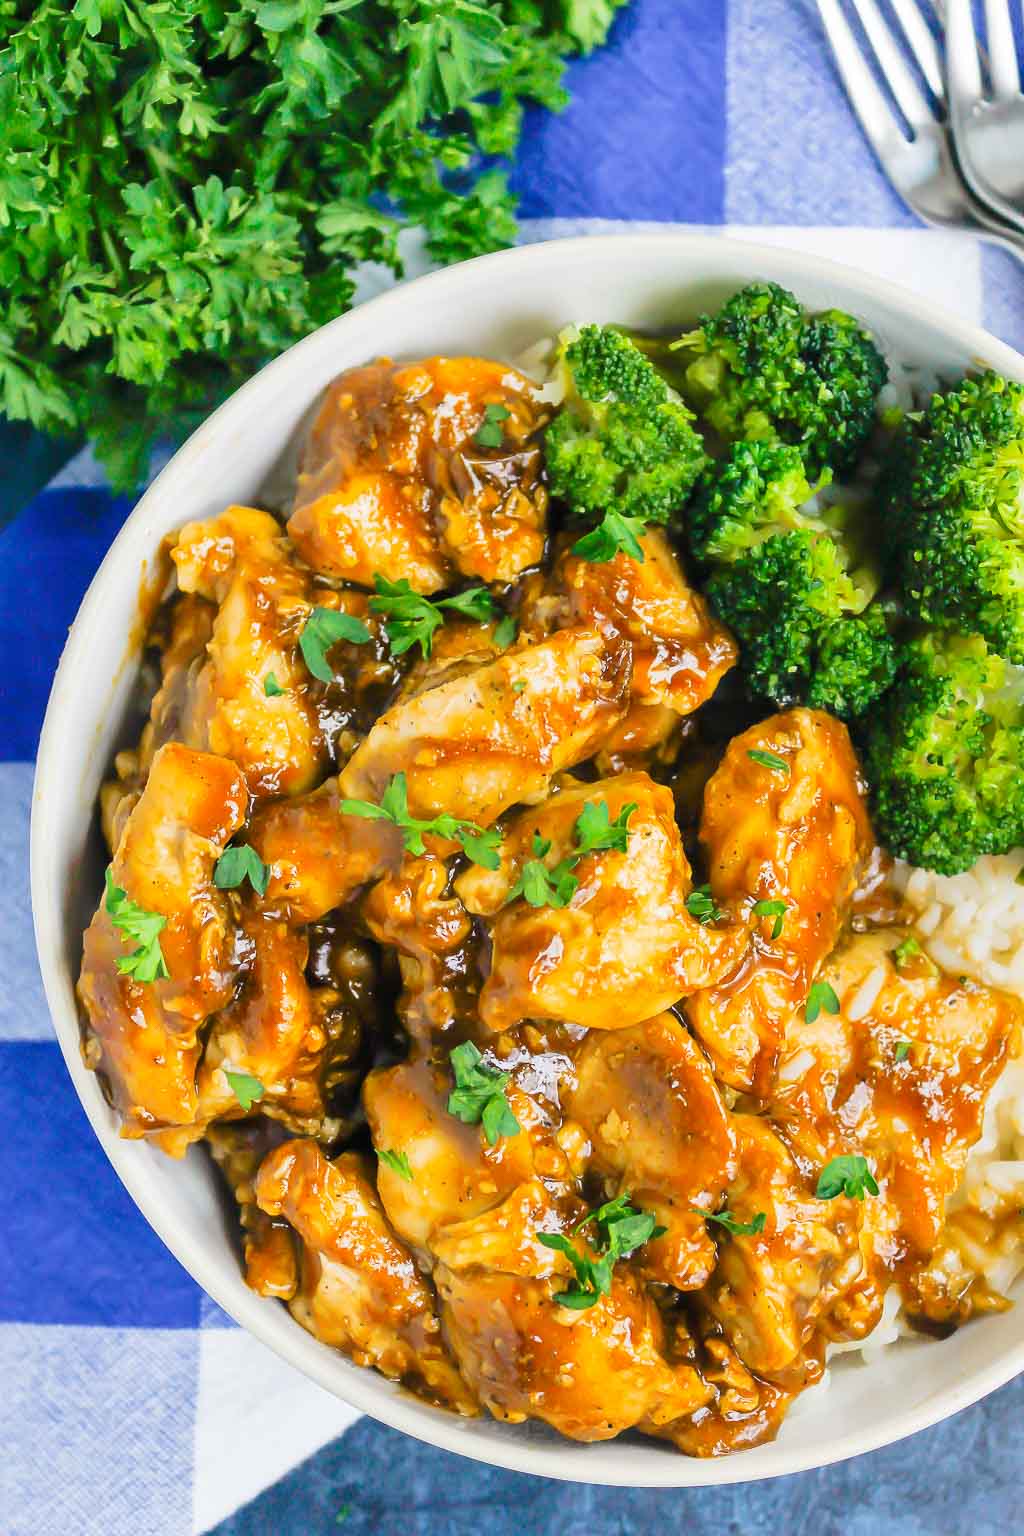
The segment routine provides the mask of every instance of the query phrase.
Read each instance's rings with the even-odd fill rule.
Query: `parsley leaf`
[[[812,1024],[823,1010],[830,1015],[837,1015],[840,1010],[840,1003],[834,990],[828,982],[816,981],[811,985],[805,1007],[805,1021]]]
[[[892,952],[893,963],[899,972],[911,970],[919,977],[925,974],[932,975],[938,974],[938,965],[928,956],[915,936],[909,934]]]
[[[703,926],[719,921],[724,914],[712,897],[709,883],[693,889],[686,898],[685,904],[687,912]]]
[[[894,1055],[894,1061],[899,1062],[906,1060],[909,1055],[911,1047],[911,1042],[904,1039],[898,1041],[895,1046]]]
[[[607,563],[621,551],[640,563],[644,562],[644,554],[639,541],[646,534],[647,526],[643,519],[626,515],[613,511],[607,511],[601,522],[572,545],[572,552],[592,563]]]
[[[841,1194],[863,1201],[866,1192],[878,1196],[879,1188],[866,1160],[861,1154],[838,1156],[830,1161],[820,1174],[815,1191],[816,1197],[823,1200],[830,1200]]]
[[[254,1104],[263,1098],[265,1091],[264,1086],[260,1080],[251,1074],[234,1072],[224,1068],[224,1074],[230,1087],[242,1109],[247,1112],[252,1108]]]
[[[613,1266],[618,1259],[627,1257],[646,1242],[664,1234],[665,1228],[657,1225],[655,1216],[632,1207],[628,1193],[624,1192],[585,1217],[572,1230],[572,1236],[578,1236],[591,1222],[598,1228],[595,1246],[599,1251],[597,1257],[578,1250],[566,1235],[561,1233],[537,1233],[538,1242],[550,1249],[563,1253],[572,1264],[578,1283],[577,1288],[557,1294],[555,1298],[561,1305],[576,1310],[588,1309],[611,1290]]]
[[[519,877],[510,890],[506,900],[506,905],[521,897],[533,908],[545,906],[561,909],[569,905],[580,884],[571,870],[588,853],[603,851],[627,852],[629,819],[637,808],[636,802],[625,805],[613,822],[606,802],[586,802],[574,826],[574,839],[577,846],[549,870],[543,861],[553,845],[535,831],[532,844],[534,856],[523,864]]]
[[[248,842],[227,847],[214,866],[213,876],[215,886],[220,889],[235,889],[248,878],[253,889],[260,897],[265,896],[270,876],[270,869],[262,860],[256,850]]]
[[[518,628],[517,620],[511,615],[506,614],[499,621],[495,629],[493,639],[496,647],[503,650],[512,645],[517,638]],[[525,682],[513,683],[513,691],[521,691],[526,686]]]
[[[406,773],[397,772],[384,790],[379,804],[355,799],[342,799],[338,807],[342,814],[353,815],[366,819],[389,821],[403,831],[403,848],[417,858],[426,852],[424,836],[433,835],[448,841],[458,841],[470,861],[490,870],[496,870],[500,864],[501,835],[497,828],[484,829],[471,822],[459,819],[446,812],[431,819],[414,818],[408,810]]]
[[[485,1063],[481,1053],[472,1042],[465,1042],[450,1052],[450,1060],[456,1085],[447,1100],[447,1111],[466,1124],[481,1123],[488,1143],[493,1147],[501,1137],[512,1137],[519,1133],[521,1127],[508,1103],[505,1090],[511,1074]]]
[[[921,947],[919,941],[912,935],[908,935],[892,952],[892,957],[897,970],[905,967],[907,962],[921,953]]]
[[[579,857],[591,852],[605,850],[626,852],[628,844],[628,824],[631,816],[638,808],[636,803],[628,803],[612,822],[606,801],[588,801],[584,806],[575,824],[575,836]]]
[[[370,600],[370,609],[385,616],[385,627],[392,653],[396,656],[403,654],[415,644],[420,644],[422,657],[430,657],[434,633],[444,623],[442,610],[449,609],[483,623],[491,621],[495,611],[494,601],[487,589],[481,586],[470,588],[450,598],[434,601],[414,591],[406,578],[393,582],[378,573],[373,577],[377,595]]]
[[[382,1149],[378,1151],[378,1158],[382,1162],[406,1182],[412,1182],[414,1177],[406,1154],[392,1149]]]
[[[568,1258],[575,1272],[578,1284],[576,1288],[558,1293],[555,1298],[562,1306],[576,1310],[584,1310],[594,1305],[602,1296],[610,1293],[612,1282],[612,1265],[607,1256],[593,1258],[577,1250],[568,1237],[560,1233],[537,1233],[537,1240],[547,1248],[561,1252]]]
[[[113,884],[112,866],[108,866],[105,875],[105,909],[114,927],[139,946],[129,955],[120,957],[116,963],[117,973],[130,976],[139,983],[150,983],[158,979],[167,979],[169,974],[159,941],[159,935],[166,926],[167,919],[161,915],[147,911],[130,899],[124,889]]]
[[[748,758],[766,768],[788,775],[790,770],[788,764],[784,759],[769,751],[758,749],[750,749],[747,754]]]
[[[763,1233],[766,1223],[766,1212],[757,1212],[748,1223],[740,1221],[727,1210],[715,1213],[694,1206],[690,1209],[704,1217],[706,1221],[718,1223],[734,1236],[749,1236]]]
[[[144,476],[153,441],[184,436],[255,369],[352,303],[357,264],[374,260],[401,274],[400,234],[422,227],[432,262],[459,261],[515,241],[515,195],[488,155],[514,160],[527,101],[558,111],[569,99],[560,82],[564,59],[603,42],[619,0],[510,0],[500,4],[479,0],[216,0],[169,0],[150,5],[110,0],[44,5],[0,4],[0,119],[6,152],[0,174],[0,413],[50,432],[94,438],[118,489],[132,490]]]
[[[474,442],[481,448],[497,448],[502,445],[504,438],[502,424],[511,414],[507,406],[497,403],[485,406],[484,419],[474,436]]]
[[[314,607],[300,636],[300,649],[308,669],[319,680],[330,684],[334,679],[334,674],[327,661],[327,651],[340,640],[356,644],[366,644],[370,639],[370,632],[365,623],[351,614],[321,607]]]
[[[267,673],[264,679],[264,694],[268,697],[274,697],[283,695],[284,691],[279,684],[273,671]]]
[[[760,900],[754,903],[752,909],[753,914],[757,916],[774,916],[776,920],[772,928],[771,937],[773,941],[778,939],[783,931],[784,915],[788,909],[788,903],[780,899],[775,900]]]

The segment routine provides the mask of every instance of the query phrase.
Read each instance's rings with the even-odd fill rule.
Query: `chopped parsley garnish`
[[[563,1253],[570,1260],[578,1283],[576,1288],[557,1294],[555,1298],[562,1306],[576,1310],[588,1309],[611,1290],[613,1266],[618,1259],[627,1257],[646,1242],[663,1234],[667,1229],[657,1225],[655,1216],[632,1207],[628,1193],[624,1192],[588,1215],[572,1229],[570,1236],[560,1233],[537,1233],[538,1241],[550,1249]],[[578,1235],[592,1222],[597,1228],[595,1246],[600,1250],[596,1256],[578,1250],[569,1239]]]
[[[148,911],[131,900],[124,889],[113,884],[112,866],[108,866],[105,875],[105,909],[114,927],[138,946],[131,954],[117,958],[116,967],[119,974],[126,975],[143,984],[170,977],[160,945],[159,936],[168,920],[162,915]]]
[[[431,819],[414,818],[408,811],[406,774],[398,771],[384,790],[379,804],[355,799],[342,799],[339,808],[342,813],[367,819],[388,821],[402,830],[404,849],[414,856],[422,856],[426,851],[423,837],[431,835],[450,841],[458,841],[471,862],[490,870],[496,870],[500,863],[499,851],[502,836],[497,829],[484,829],[469,821],[459,819],[448,813],[442,813]]]
[[[392,1149],[383,1149],[378,1151],[378,1159],[406,1182],[413,1182],[413,1174],[406,1154]]]
[[[300,636],[300,649],[309,671],[320,681],[331,683],[335,677],[326,659],[328,650],[337,642],[344,641],[355,644],[364,644],[370,641],[370,631],[364,622],[349,613],[321,607],[314,607]]]
[[[644,562],[644,555],[639,540],[646,535],[647,525],[643,518],[629,516],[608,510],[604,515],[602,522],[580,538],[572,547],[573,553],[592,563],[604,563],[610,561],[621,551],[640,563]]]
[[[717,905],[712,897],[709,883],[693,889],[686,898],[685,904],[687,912],[703,926],[719,921],[724,915],[723,911]]]
[[[908,935],[892,952],[893,961],[897,969],[902,969],[907,962],[922,953],[919,941],[912,935]]]
[[[879,1188],[866,1160],[861,1154],[838,1156],[830,1161],[821,1173],[816,1186],[816,1198],[829,1201],[842,1193],[853,1199],[863,1200],[866,1192],[877,1196]]]
[[[495,629],[493,639],[496,647],[503,650],[512,645],[517,638],[518,630],[518,621],[511,615],[506,614],[499,621]],[[519,692],[526,686],[524,681],[513,685],[513,691]]]
[[[511,413],[507,407],[498,402],[485,406],[484,419],[474,436],[474,440],[477,446],[485,448],[496,448],[501,446],[504,439],[503,422],[509,418]]]
[[[527,686],[526,680],[520,679],[512,684],[512,691],[517,694],[523,692]]]
[[[753,914],[760,917],[774,916],[776,920],[772,928],[771,939],[775,940],[779,938],[783,930],[784,915],[788,909],[788,904],[779,898],[778,900],[760,900],[754,903],[752,910]]]
[[[370,599],[369,608],[385,617],[385,630],[394,656],[402,655],[414,645],[419,644],[423,658],[430,657],[434,633],[444,622],[443,609],[456,612],[482,623],[489,622],[495,614],[495,603],[488,590],[482,586],[472,587],[452,597],[434,601],[414,591],[406,578],[393,582],[378,573],[373,577],[377,595]]]
[[[606,801],[586,803],[574,826],[575,848],[550,869],[543,861],[552,848],[551,840],[543,840],[535,830],[532,844],[534,857],[524,863],[519,878],[511,889],[507,898],[509,904],[520,896],[533,907],[549,906],[562,909],[570,903],[579,883],[572,871],[578,862],[588,853],[600,851],[626,852],[628,845],[628,821],[638,806],[634,803],[627,804],[612,822]]]
[[[284,691],[281,687],[276,678],[275,674],[272,671],[267,673],[264,679],[264,694],[268,697],[274,697],[283,695]]]
[[[507,1100],[506,1087],[511,1079],[509,1073],[486,1063],[477,1047],[471,1042],[465,1042],[451,1051],[450,1060],[456,1086],[447,1099],[447,1111],[465,1124],[481,1124],[488,1143],[493,1147],[501,1137],[517,1136],[521,1128]]]
[[[764,1231],[766,1220],[766,1212],[757,1212],[749,1222],[741,1222],[727,1210],[717,1213],[710,1212],[695,1206],[690,1208],[696,1213],[704,1217],[706,1221],[718,1223],[734,1236],[746,1236],[757,1235]]]
[[[938,967],[925,952],[917,938],[909,934],[891,953],[896,970],[901,971],[914,968],[920,977],[922,972],[930,974],[938,974]]]
[[[758,749],[750,749],[747,754],[749,759],[762,766],[778,773],[789,774],[789,765],[784,759],[769,751]]]
[[[810,987],[805,1008],[805,1021],[812,1024],[823,1010],[830,1015],[837,1015],[840,1010],[839,1000],[833,988],[828,982],[816,981]]]
[[[901,1062],[907,1059],[909,1055],[911,1047],[911,1042],[904,1039],[898,1041],[895,1047],[894,1056],[895,1062]]]
[[[256,1077],[247,1073],[235,1072],[225,1069],[224,1074],[229,1086],[243,1110],[247,1112],[264,1096],[265,1090],[263,1083]]]
[[[4,150],[0,258],[0,416],[29,419],[37,429],[95,440],[119,491],[139,487],[155,438],[180,441],[231,388],[326,319],[351,307],[360,263],[370,260],[399,275],[403,231],[421,229],[433,264],[456,262],[515,243],[518,196],[502,168],[515,160],[525,114],[564,108],[570,98],[561,81],[563,61],[602,44],[624,0],[244,0],[67,0],[46,4],[5,2],[0,8]]]
[[[253,889],[260,897],[265,896],[270,876],[270,870],[253,847],[247,843],[228,846],[220,857],[214,867],[213,877],[215,886],[220,889],[233,889],[239,887],[247,877]]]

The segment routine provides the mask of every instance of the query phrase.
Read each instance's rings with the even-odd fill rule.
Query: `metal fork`
[[[877,82],[838,0],[817,0],[819,12],[848,96],[884,171],[909,207],[927,224],[981,237],[1011,252],[1024,264],[1024,232],[1003,225],[969,189],[959,175],[944,119],[931,106],[904,58],[903,43],[909,49],[942,112],[945,97],[939,52],[914,0],[891,0],[903,33],[902,45],[873,0],[852,0],[879,68],[910,130],[909,138]]]
[[[985,0],[985,16],[988,45],[987,69],[992,95],[985,93],[979,50],[970,0],[946,0],[946,61],[951,137],[961,173],[972,194],[1000,219],[1024,234],[1024,103],[1009,0]]]

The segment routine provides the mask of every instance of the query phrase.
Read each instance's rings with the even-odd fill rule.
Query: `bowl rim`
[[[33,785],[30,842],[31,901],[38,959],[51,1022],[76,1092],[106,1156],[140,1212],[185,1270],[234,1320],[290,1365],[360,1412],[430,1445],[480,1462],[531,1475],[614,1486],[664,1488],[719,1486],[777,1477],[826,1466],[900,1441],[977,1402],[1024,1370],[1024,1339],[989,1365],[945,1387],[881,1426],[849,1431],[824,1448],[772,1444],[772,1463],[751,1465],[742,1452],[704,1462],[676,1453],[666,1456],[664,1475],[628,1471],[628,1441],[617,1441],[621,1458],[584,1466],[585,1479],[577,1477],[567,1445],[474,1439],[460,1432],[466,1421],[414,1399],[368,1369],[354,1371],[341,1392],[330,1366],[337,1352],[303,1334],[313,1350],[287,1346],[262,1326],[258,1297],[252,1309],[226,1295],[200,1238],[182,1230],[150,1201],[128,1151],[134,1144],[119,1137],[106,1119],[106,1106],[79,1052],[79,1022],[74,1006],[68,1008],[60,971],[65,935],[61,914],[48,906],[46,871],[57,855],[48,831],[50,797],[62,793],[61,726],[85,651],[85,633],[90,617],[102,608],[105,589],[118,571],[131,531],[185,465],[249,411],[249,402],[328,334],[339,335],[374,322],[408,303],[410,290],[429,302],[458,287],[468,269],[486,268],[510,294],[532,265],[555,249],[568,260],[583,259],[598,248],[621,252],[625,261],[641,247],[685,250],[689,258],[705,258],[710,275],[723,248],[741,248],[750,265],[785,263],[794,287],[802,280],[828,282],[897,310],[908,319],[939,331],[963,351],[1024,382],[1024,357],[980,326],[944,313],[940,305],[888,280],[829,259],[757,240],[674,229],[567,237],[525,244],[406,280],[326,323],[268,363],[221,404],[175,453],[132,509],[92,578],[69,632],[53,681],[37,751]]]

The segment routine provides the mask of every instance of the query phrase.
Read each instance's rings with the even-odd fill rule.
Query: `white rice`
[[[998,857],[984,857],[967,873],[946,877],[897,861],[893,881],[914,914],[915,932],[932,957],[948,973],[967,976],[1024,998],[1024,884],[1017,883],[1024,866],[1024,848]],[[989,1095],[981,1135],[970,1153],[962,1181],[948,1203],[949,1213],[967,1205],[992,1218],[1014,1206],[1024,1209],[1024,1058],[1010,1059]],[[1024,1269],[1024,1247],[1019,1230],[1010,1226],[995,1249],[965,1245],[962,1236],[948,1262],[984,1278],[992,1289],[1004,1295]],[[896,1341],[904,1345],[916,1337],[902,1315],[899,1288],[894,1286],[887,1292],[880,1321],[864,1341],[829,1346],[828,1361],[847,1354],[868,1363]],[[874,1002],[885,976],[869,975],[845,1010],[850,1019],[865,1015]],[[827,1370],[818,1391],[827,1385]]]
[[[894,874],[896,886],[915,913],[915,925],[933,958],[947,971],[972,977],[1024,997],[1024,886],[1016,880],[1024,868],[1024,848],[1005,855],[984,857],[968,872],[946,878],[898,861]]]

